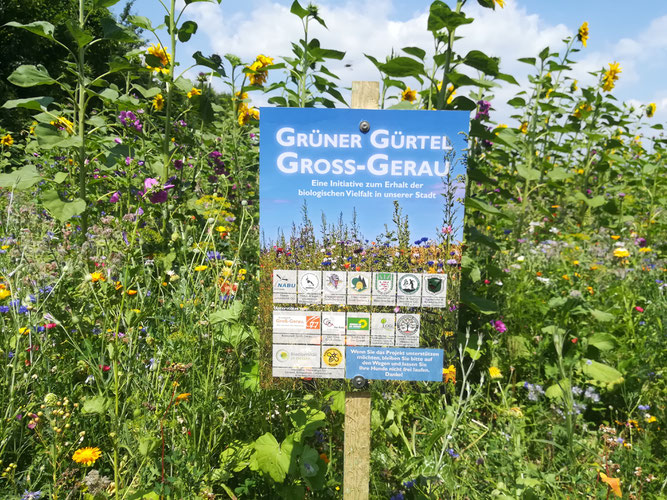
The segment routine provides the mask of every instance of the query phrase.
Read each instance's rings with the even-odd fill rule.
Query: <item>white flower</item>
[[[522,255],[520,256],[518,256],[516,260],[519,262],[523,262],[525,259],[526,258]]]

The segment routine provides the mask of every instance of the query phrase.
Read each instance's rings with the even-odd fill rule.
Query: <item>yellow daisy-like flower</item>
[[[449,85],[447,90],[448,90],[447,104],[451,104],[454,99],[455,93],[456,95],[456,90],[453,85]]]
[[[5,288],[1,288],[3,289],[0,289],[0,300],[3,300],[10,296],[11,296],[11,291]]]
[[[652,249],[649,247],[642,247],[644,248],[640,248],[639,251],[641,253],[645,253],[652,252]]]
[[[127,290],[127,294],[131,296],[136,295],[138,293],[137,290],[129,289],[131,290]]]
[[[502,8],[504,8],[505,4],[505,0],[494,0],[495,3]]]
[[[522,122],[521,127],[520,125],[519,129],[522,134],[526,134],[528,129],[528,122]]]
[[[195,271],[200,272],[205,270],[209,267],[205,265],[199,265],[194,268]]]
[[[501,130],[509,127],[508,126],[507,124],[498,124],[494,131],[495,135],[498,135],[500,131]]]
[[[74,124],[66,118],[61,116],[56,119],[58,120],[51,121],[50,124],[54,126],[60,130],[65,130],[69,134],[74,134]]]
[[[243,101],[247,99],[248,99],[248,94],[245,92],[237,91],[235,94],[236,100]]]
[[[603,78],[603,91],[610,92],[614,88],[615,84],[619,77],[618,76],[622,71],[619,63],[615,62],[613,63],[609,63],[609,70],[605,71]]]
[[[198,96],[202,94],[202,93],[201,89],[194,87],[186,94],[188,99],[190,99],[194,96]]]
[[[492,379],[497,379],[502,377],[502,374],[500,370],[496,367],[493,367],[493,366],[489,368],[489,374]]]
[[[273,58],[272,58],[261,54],[257,56],[256,60],[261,63],[262,67],[266,67],[272,65],[274,61]]]
[[[75,462],[89,466],[93,465],[97,459],[99,459],[101,455],[101,450],[97,447],[85,447],[77,450],[73,454],[72,458]]]
[[[10,147],[14,144],[14,140],[12,136],[8,133],[0,139],[0,145],[4,147]]]
[[[402,92],[401,96],[401,100],[403,101],[414,102],[416,99],[417,94],[416,90],[413,90],[409,88],[411,87],[406,87],[406,89]]]
[[[584,22],[581,26],[578,31],[577,37],[578,41],[580,41],[585,48],[589,37],[589,31],[588,22]]]
[[[652,118],[653,117],[656,110],[656,105],[655,103],[651,103],[647,105],[646,110],[646,115],[648,118]]]
[[[233,265],[233,261],[229,260],[224,260],[223,263],[226,267],[232,267]]]
[[[160,72],[164,74],[168,73],[169,71],[168,67],[172,59],[166,49],[159,44],[157,46],[151,43],[151,46],[147,49],[147,53],[156,57],[160,60],[160,67],[153,67],[147,64],[146,67],[154,72]]]
[[[616,241],[616,240],[620,239],[620,236],[618,235],[611,235],[611,238]]]
[[[165,104],[165,100],[162,94],[160,93],[153,98],[152,103],[153,107],[158,111],[162,110],[163,109]]]
[[[92,282],[94,283],[100,281],[105,281],[106,279],[103,274],[97,271],[91,273],[90,276]]]
[[[578,80],[575,79],[570,86],[571,93],[577,90],[578,90],[578,84],[577,86]]]
[[[620,247],[614,250],[613,253],[614,256],[619,258],[628,257],[630,254],[628,250],[624,248]]]

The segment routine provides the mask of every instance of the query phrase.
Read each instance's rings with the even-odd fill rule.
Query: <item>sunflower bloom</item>
[[[519,129],[522,134],[527,134],[528,128],[528,122],[523,121]]]
[[[160,93],[153,98],[152,103],[154,108],[158,111],[162,110],[165,104],[165,100],[162,94]]]
[[[101,450],[97,447],[84,447],[86,448],[81,448],[75,451],[72,458],[75,462],[89,466],[93,465],[97,459],[99,459],[101,455]]]
[[[0,145],[4,147],[10,147],[14,144],[14,140],[12,136],[8,133],[0,139]]]
[[[588,38],[589,38],[589,31],[588,22],[584,22],[581,26],[578,31],[577,37],[578,41],[580,41],[584,47],[586,47]]]
[[[504,8],[505,4],[505,0],[494,0],[495,3],[502,8]]]
[[[402,92],[401,96],[401,100],[403,101],[414,102],[416,99],[417,94],[416,90],[413,90],[409,88],[411,87],[406,87],[406,89]]]
[[[646,110],[646,115],[648,118],[652,118],[653,117],[656,110],[656,105],[655,103],[651,103],[647,105]]]
[[[194,96],[198,96],[203,94],[202,93],[201,89],[194,87],[186,94],[188,99],[190,99]]]
[[[151,71],[165,74],[169,72],[169,69],[166,67],[170,65],[171,60],[170,56],[166,49],[159,44],[157,46],[151,43],[151,46],[147,49],[147,53],[154,56],[159,59],[160,63],[160,67],[153,67],[147,64],[146,67]]]
[[[265,68],[273,64],[273,58],[265,56],[260,54],[252,64],[246,68],[251,71],[246,73],[250,81],[251,85],[257,85],[262,86],[266,81],[268,76],[268,72]]]
[[[609,63],[609,70],[605,71],[603,78],[603,91],[610,92],[614,88],[615,84],[619,77],[618,76],[622,71],[619,63],[615,62],[613,63]]]
[[[251,120],[259,120],[259,110],[253,107],[249,107],[246,103],[242,102],[239,106],[238,113],[238,122],[240,126],[247,125]]]
[[[65,130],[69,134],[74,134],[74,124],[70,121],[64,117],[58,117],[57,120],[51,121],[50,124],[54,126],[60,130]]]

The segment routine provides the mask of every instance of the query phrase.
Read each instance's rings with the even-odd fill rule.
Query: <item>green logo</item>
[[[368,318],[348,317],[347,320],[347,329],[350,331],[369,331],[369,322]]]

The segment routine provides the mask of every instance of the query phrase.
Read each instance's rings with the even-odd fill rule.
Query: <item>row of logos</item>
[[[405,314],[352,312],[286,311],[276,310],[273,314],[273,344],[330,345],[373,346],[389,346],[418,347],[420,342],[420,331],[421,323],[419,314]]]
[[[273,270],[273,303],[361,305],[425,307],[446,308],[447,274],[430,273],[361,272],[305,270]]]

